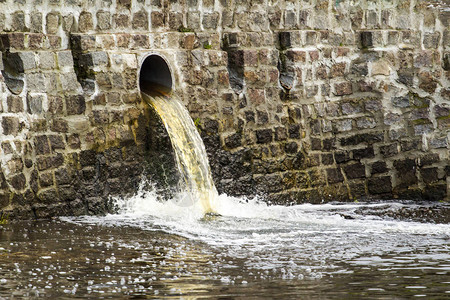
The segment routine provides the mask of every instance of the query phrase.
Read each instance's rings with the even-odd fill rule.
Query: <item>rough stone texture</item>
[[[144,171],[161,171],[162,166],[154,163],[158,155],[171,153],[170,144],[155,115],[142,100],[137,86],[139,63],[150,52],[159,53],[167,59],[173,72],[175,93],[182,98],[193,118],[197,119],[209,157],[213,176],[219,191],[232,195],[260,195],[275,203],[291,203],[394,198],[438,200],[448,201],[450,191],[449,162],[450,134],[450,28],[439,7],[420,6],[418,1],[324,1],[312,0],[290,1],[261,1],[247,9],[238,1],[155,1],[117,0],[105,6],[78,6],[79,1],[65,1],[64,9],[43,1],[34,1],[32,11],[21,1],[0,2],[0,142],[1,148],[0,195],[16,195],[25,201],[14,201],[5,196],[0,199],[0,210],[9,210],[16,217],[49,217],[55,214],[103,213],[110,210],[108,196],[134,193]],[[52,207],[71,207],[60,211]]]

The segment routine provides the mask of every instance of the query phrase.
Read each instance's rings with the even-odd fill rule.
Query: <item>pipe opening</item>
[[[172,90],[172,75],[169,67],[165,59],[160,56],[155,54],[150,54],[152,55],[147,56],[142,64],[140,71],[139,78],[139,87],[141,91],[151,96],[158,96],[162,95],[167,96]]]

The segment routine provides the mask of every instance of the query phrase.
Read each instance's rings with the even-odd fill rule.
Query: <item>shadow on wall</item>
[[[23,59],[19,56],[27,54],[17,53],[11,53],[3,53],[1,57],[3,65],[3,69],[1,72],[4,78],[6,86],[7,86],[11,93],[17,95],[21,93],[24,87],[24,66]]]

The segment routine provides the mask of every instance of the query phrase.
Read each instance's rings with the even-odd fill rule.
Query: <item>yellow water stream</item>
[[[146,102],[154,108],[161,118],[170,138],[175,154],[177,166],[181,175],[180,189],[188,193],[190,200],[193,205],[199,203],[205,214],[215,212],[215,204],[218,198],[218,194],[211,175],[206,152],[203,142],[195,125],[187,110],[179,99],[175,95],[167,96],[153,96],[143,93],[143,97]]]

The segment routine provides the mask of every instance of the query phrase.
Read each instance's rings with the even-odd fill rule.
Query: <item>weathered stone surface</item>
[[[342,82],[344,83],[335,84],[334,86],[335,92],[333,93],[337,96],[349,95],[353,93],[353,90],[351,82]]]
[[[256,133],[257,142],[261,144],[268,143],[272,141],[273,134],[271,129],[260,129],[262,130],[257,130]]]
[[[148,15],[146,11],[142,10],[133,14],[132,24],[132,28],[135,29],[142,29],[144,30],[148,29]]]
[[[81,32],[87,32],[93,29],[93,18],[91,13],[85,11],[80,14],[78,24],[78,30]]]
[[[66,106],[67,114],[72,115],[82,114],[85,112],[86,106],[85,98],[83,96],[79,95],[73,95],[75,96],[70,96],[66,97]]]
[[[49,34],[53,34],[57,33],[59,25],[60,25],[60,14],[55,12],[50,12],[52,13],[47,14],[46,19],[46,32]]]
[[[329,184],[332,184],[342,182],[344,181],[344,178],[342,174],[340,169],[331,168],[326,170],[327,176],[327,180]]]
[[[100,30],[107,30],[111,28],[111,16],[110,12],[104,11],[100,11],[96,13],[97,21],[97,28]]]
[[[369,193],[377,195],[378,194],[382,194],[391,193],[392,191],[392,187],[391,178],[388,176],[384,176],[382,177],[378,177],[370,178],[368,181],[368,189]]]
[[[16,136],[22,130],[23,126],[23,125],[19,120],[17,117],[8,117],[4,116],[2,119],[2,124],[3,134],[6,135],[11,135]]]
[[[358,163],[349,165],[343,167],[344,172],[346,175],[348,179],[365,178],[365,167],[364,165],[360,163]]]

